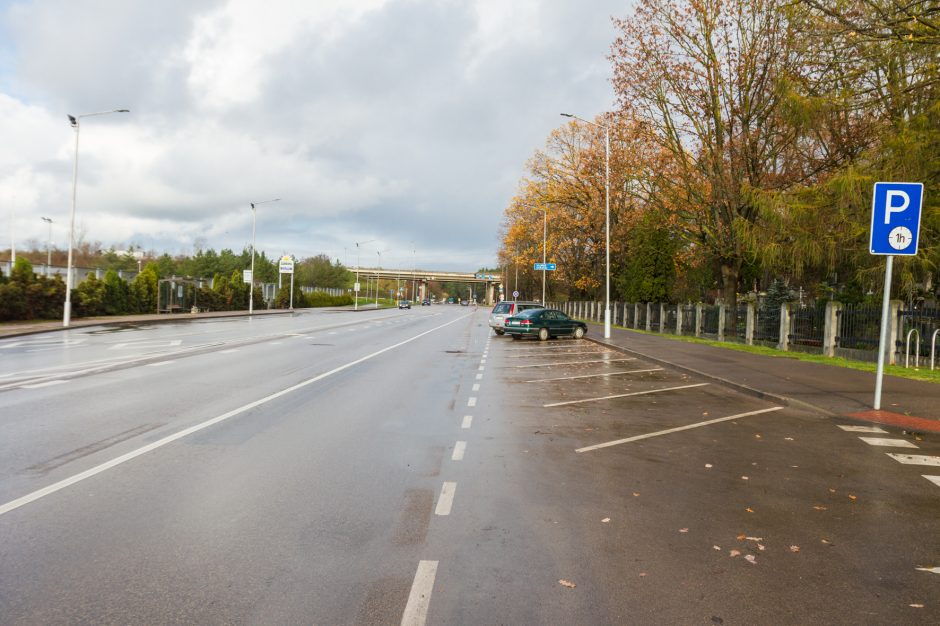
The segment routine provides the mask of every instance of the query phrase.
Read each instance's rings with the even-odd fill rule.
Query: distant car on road
[[[504,326],[505,319],[526,310],[537,308],[544,308],[541,304],[535,302],[517,301],[503,301],[496,304],[492,310],[488,321],[490,327],[494,330],[497,335],[503,335],[505,331]]]
[[[421,305],[424,306],[431,306],[431,300],[429,299],[424,299]]]
[[[461,306],[469,306],[469,302],[466,300],[461,300],[460,303]]]
[[[410,309],[411,305],[410,301],[406,300],[400,300],[398,303],[398,308],[401,309]]]
[[[540,340],[545,341],[552,337],[565,336],[572,336],[577,339],[582,338],[587,331],[587,324],[571,318],[560,310],[537,308],[527,310],[506,319],[504,329],[515,341],[527,336],[536,337]]]

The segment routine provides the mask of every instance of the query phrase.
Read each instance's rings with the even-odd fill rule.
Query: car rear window
[[[494,314],[506,314],[510,313],[512,306],[510,303],[498,303],[491,312]]]
[[[540,305],[536,304],[520,304],[519,306],[520,310],[525,311],[523,310],[538,309],[544,308]]]
[[[540,307],[534,307],[536,308],[531,308],[523,311],[517,314],[517,317],[527,318],[535,316],[540,314],[544,309]]]

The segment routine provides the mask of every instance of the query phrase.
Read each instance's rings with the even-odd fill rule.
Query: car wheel
[[[577,339],[582,339],[585,334],[585,330],[581,327],[580,326],[575,329],[574,334],[574,338]]]
[[[547,328],[541,328],[538,333],[538,337],[540,341],[545,341],[549,339],[549,332]]]
[[[502,330],[495,330],[495,333],[498,335],[502,335],[506,332]]]

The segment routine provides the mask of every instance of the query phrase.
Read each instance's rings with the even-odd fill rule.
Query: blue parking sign
[[[871,229],[870,253],[874,255],[889,255],[912,256],[917,254],[919,229],[923,197],[923,183],[913,183],[877,182],[874,186]]]

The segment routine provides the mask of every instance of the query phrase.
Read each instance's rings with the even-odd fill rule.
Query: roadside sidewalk
[[[940,432],[940,384],[884,375],[881,412],[872,410],[875,382],[874,373],[782,357],[772,357],[677,340],[612,327],[610,340],[603,339],[603,327],[593,326],[586,338],[667,366],[682,370],[752,395],[831,416],[841,416],[859,420],[898,426],[914,430]]]

